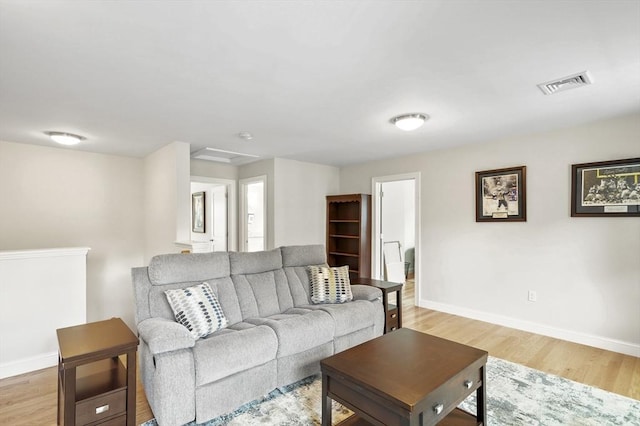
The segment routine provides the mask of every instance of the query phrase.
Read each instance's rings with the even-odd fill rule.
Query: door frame
[[[190,176],[190,182],[202,183],[207,184],[225,185],[227,189],[227,245],[228,251],[236,251],[238,246],[238,238],[237,231],[238,227],[237,220],[237,184],[235,180],[198,176]]]
[[[419,307],[420,295],[420,261],[421,229],[420,225],[421,221],[421,202],[420,197],[421,191],[420,187],[421,177],[421,172],[412,172],[402,174],[372,177],[372,253],[371,276],[377,279],[383,279],[380,273],[382,269],[381,260],[382,246],[380,237],[381,233],[381,209],[382,205],[379,194],[383,183],[410,180],[414,180],[415,214],[415,222],[414,226],[415,238],[415,257],[414,272],[415,292],[414,305]]]

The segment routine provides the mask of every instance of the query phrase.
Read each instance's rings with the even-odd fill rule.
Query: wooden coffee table
[[[485,370],[488,352],[409,329],[400,329],[332,356],[321,361],[322,381],[322,426],[331,426],[331,400],[335,400],[354,411],[355,415],[344,421],[341,425],[366,425],[370,424],[383,426],[406,425],[486,425],[486,379]],[[474,415],[455,408],[475,390],[477,401],[477,414]]]

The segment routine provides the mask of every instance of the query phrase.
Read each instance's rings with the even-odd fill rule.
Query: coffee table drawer
[[[434,391],[425,399],[423,411],[423,415],[427,424],[441,420],[475,390],[481,385],[482,377],[481,369],[477,368],[467,369],[444,384]]]
[[[336,378],[330,378],[328,382],[328,390],[332,397],[339,401],[356,409],[366,413],[386,425],[390,425],[399,424],[403,416],[397,411],[400,410],[369,391],[354,384],[342,381]]]

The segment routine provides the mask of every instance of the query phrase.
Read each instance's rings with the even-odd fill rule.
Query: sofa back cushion
[[[310,283],[308,273],[306,267],[314,265],[326,265],[326,253],[324,245],[306,245],[304,246],[287,246],[281,248],[283,265],[292,297],[294,306],[299,306],[311,304],[310,295]]]
[[[213,253],[181,254],[167,254],[155,256],[151,259],[148,269],[149,285],[148,293],[149,317],[161,317],[174,320],[174,315],[165,295],[165,290],[181,289],[207,282],[217,289],[217,296],[229,325],[242,321],[241,311],[233,283],[230,277],[230,271],[229,252],[215,252]]]
[[[238,296],[239,304],[243,319],[269,316],[277,314],[293,307],[293,301],[282,265],[281,249],[258,252],[230,252],[231,273],[236,292]]]

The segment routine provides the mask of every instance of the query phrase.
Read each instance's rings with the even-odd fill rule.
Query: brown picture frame
[[[205,222],[206,222],[205,217],[206,209],[205,204],[206,196],[205,192],[201,191],[192,194],[192,232],[197,233],[205,233],[206,229]]]
[[[475,172],[476,222],[521,222],[526,221],[526,165],[508,168],[481,171]]]
[[[571,217],[627,217],[640,216],[640,158],[631,158],[626,159],[576,164],[571,165]]]

